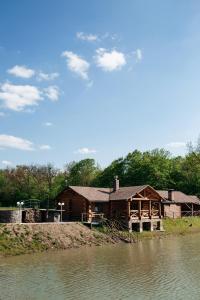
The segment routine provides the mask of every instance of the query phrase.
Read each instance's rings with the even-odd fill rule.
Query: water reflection
[[[187,237],[166,239],[160,240],[151,240],[132,245],[125,245],[109,246],[71,250],[66,251],[0,259],[0,300],[9,299],[43,299],[88,299],[140,299],[199,299],[200,289],[199,279],[200,277],[200,256],[199,252],[200,244],[200,235],[194,235]]]

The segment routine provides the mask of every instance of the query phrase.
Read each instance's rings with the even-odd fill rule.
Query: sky
[[[68,162],[92,157],[104,168],[113,160],[126,155],[135,149],[143,151],[158,148],[165,148],[175,155],[184,155],[187,141],[196,141],[200,131],[200,1],[170,0],[166,1],[106,0],[67,1],[63,0],[24,0],[14,1],[0,1],[0,168],[24,164],[43,164],[50,162],[61,169]]]

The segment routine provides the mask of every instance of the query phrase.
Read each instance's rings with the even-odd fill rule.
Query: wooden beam
[[[152,213],[151,201],[151,199],[149,202],[149,216],[151,219]]]
[[[130,201],[128,201],[127,204],[127,217],[129,221],[130,218]]]
[[[159,216],[161,219],[161,202],[159,202]]]
[[[141,200],[139,200],[139,219],[141,219]]]

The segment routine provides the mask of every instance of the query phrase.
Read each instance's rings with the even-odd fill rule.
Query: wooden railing
[[[104,219],[104,214],[102,213],[90,212],[92,213],[82,213],[81,216],[81,221],[83,222],[87,222],[91,223],[94,222],[98,222],[102,221],[103,217]]]
[[[140,217],[143,218],[152,218],[159,217],[159,210],[156,210],[152,209],[151,212],[148,210],[141,210],[141,213],[139,213],[139,210],[131,210],[130,213],[130,218],[133,219],[139,219]]]
[[[197,216],[200,216],[200,210],[196,211],[181,211],[181,217]]]

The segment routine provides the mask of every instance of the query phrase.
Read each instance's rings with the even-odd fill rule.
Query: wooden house
[[[157,192],[165,199],[162,203],[163,209],[163,214],[165,217],[176,218],[191,216],[200,216],[200,200],[197,196],[193,196],[187,195],[184,193],[180,191],[168,190],[161,190]]]
[[[67,187],[64,191],[60,193],[56,199],[57,206],[59,202],[64,203],[63,210],[63,220],[78,220],[89,223],[98,222],[103,218],[111,220],[117,220],[127,227],[130,231],[134,230],[143,231],[144,228],[151,230],[157,229],[162,230],[162,210],[161,203],[164,199],[155,189],[148,185],[125,187],[120,187],[118,178],[116,176],[113,188],[99,188],[93,187],[71,186]]]

